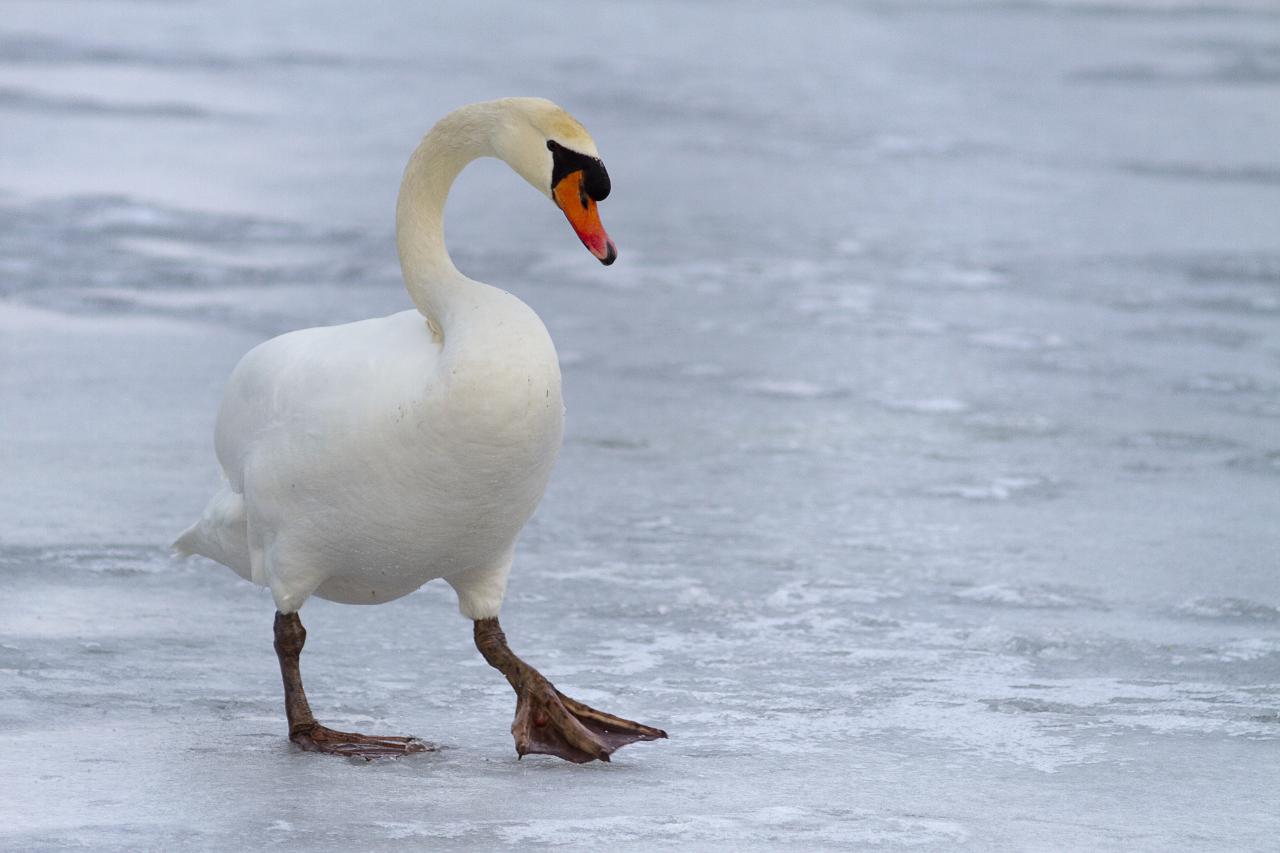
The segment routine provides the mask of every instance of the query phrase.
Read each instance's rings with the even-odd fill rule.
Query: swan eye
[[[553,166],[551,188],[553,192],[562,180],[569,175],[580,170],[583,174],[582,189],[588,199],[601,202],[609,195],[611,188],[610,178],[601,160],[566,147],[552,140],[547,140],[547,147],[553,154]]]

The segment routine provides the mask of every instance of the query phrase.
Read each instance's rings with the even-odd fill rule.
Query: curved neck
[[[460,109],[444,117],[429,131],[411,157],[404,173],[398,198],[396,224],[397,246],[406,287],[414,303],[422,314],[438,325],[445,325],[459,292],[474,284],[457,271],[445,246],[443,219],[445,201],[455,178],[470,161],[485,156],[496,156],[492,140],[496,117],[488,105],[480,104]]]

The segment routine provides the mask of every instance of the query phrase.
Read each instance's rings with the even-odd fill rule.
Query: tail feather
[[[180,535],[171,545],[172,550],[181,558],[187,558],[195,555],[200,552],[198,543],[200,522],[198,522]]]
[[[228,486],[223,487],[209,502],[200,520],[181,534],[171,546],[178,555],[185,558],[194,555],[204,556],[229,567],[247,579],[252,579],[247,532],[247,520],[243,497]]]

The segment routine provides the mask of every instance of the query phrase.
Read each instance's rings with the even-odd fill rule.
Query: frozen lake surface
[[[599,849],[1276,849],[1280,813],[1280,13],[1271,2],[730,3],[486,4],[482,5],[245,3],[5,2],[0,32],[0,849],[492,849],[506,845]],[[316,715],[331,725],[422,735],[445,750],[373,766],[299,753],[286,741],[268,595],[208,561],[173,562],[166,544],[198,515],[217,480],[210,431],[223,380],[243,351],[272,334],[404,309],[392,238],[394,198],[404,160],[433,120],[462,102],[532,93],[558,100],[592,129],[615,182],[602,213],[621,258],[605,270],[578,245],[558,212],[497,162],[477,163],[462,176],[450,206],[450,246],[464,271],[515,292],[542,315],[561,349],[569,418],[565,447],[547,497],[521,542],[503,620],[514,647],[573,697],[669,729],[671,741],[625,748],[610,766],[514,758],[509,687],[479,657],[443,583],[377,609],[310,602],[304,671]]]

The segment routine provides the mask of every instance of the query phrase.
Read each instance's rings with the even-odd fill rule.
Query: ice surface
[[[7,849],[628,849],[1276,849],[1280,725],[1280,16],[1271,2],[624,3],[316,4],[106,2],[8,2],[0,29],[0,848]],[[444,751],[371,767],[297,753],[285,741],[267,595],[207,561],[171,562],[164,546],[198,514],[217,479],[209,434],[222,382],[239,355],[269,334],[405,308],[390,234],[402,162],[431,121],[458,103],[509,94],[542,94],[565,104],[592,129],[616,185],[602,212],[622,255],[605,270],[580,248],[556,211],[497,163],[478,163],[462,176],[450,208],[450,245],[465,271],[516,292],[542,314],[563,353],[569,434],[548,497],[522,540],[503,621],[515,647],[576,698],[669,729],[671,741],[626,748],[609,767],[514,758],[509,687],[479,659],[447,587],[435,585],[378,609],[309,603],[305,668],[313,704],[325,722],[432,738]]]

